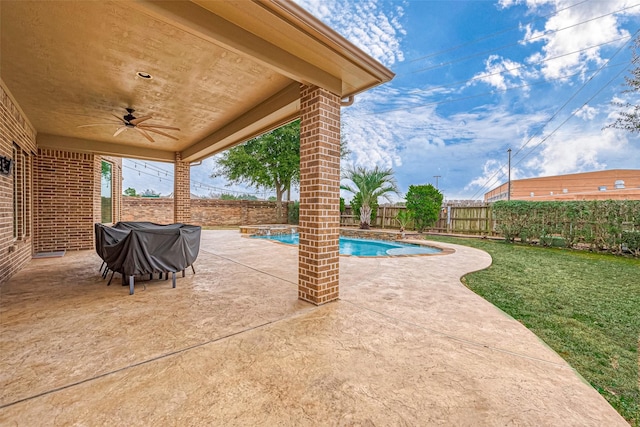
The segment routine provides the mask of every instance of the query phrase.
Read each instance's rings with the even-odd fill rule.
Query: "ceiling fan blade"
[[[153,138],[144,130],[140,128],[136,127],[133,129],[135,129],[139,132],[147,139],[151,142],[155,142]]]
[[[118,118],[119,123],[127,124],[126,123],[126,122],[123,118],[118,116],[114,114],[112,114],[117,120]]]
[[[142,123],[142,122],[152,118],[152,116],[145,116],[143,117],[134,119],[129,122],[134,125],[138,125],[138,124]]]
[[[152,124],[144,124],[139,126],[146,129],[151,128],[158,128],[163,129],[174,130],[179,131],[180,129],[178,128],[169,126]]]
[[[97,123],[81,125],[77,126],[77,128],[87,127],[98,126],[108,125],[113,126],[118,125],[121,123],[114,122],[111,122],[107,123]]]
[[[117,136],[126,130],[128,128],[125,126],[120,126],[115,132],[113,136]]]
[[[178,138],[161,131],[157,130],[154,129],[149,127],[145,127],[144,130],[144,131],[151,132],[165,136],[175,140],[178,140]]]

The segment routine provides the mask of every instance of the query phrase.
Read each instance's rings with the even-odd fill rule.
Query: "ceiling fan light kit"
[[[119,135],[128,129],[131,128],[136,130],[150,142],[156,142],[148,132],[158,134],[178,141],[178,138],[158,129],[179,131],[180,128],[157,124],[144,123],[153,117],[150,115],[137,118],[132,114],[136,111],[132,108],[126,108],[127,114],[122,117],[112,114],[118,121],[116,122],[87,124],[78,126],[79,127],[85,127],[109,125],[120,125],[113,135],[115,137]]]

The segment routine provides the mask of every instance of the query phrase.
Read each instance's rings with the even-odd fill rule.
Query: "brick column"
[[[191,218],[190,201],[190,164],[181,160],[181,152],[175,152],[174,175],[174,223],[189,223]]]
[[[317,87],[301,85],[300,174],[300,213],[299,230],[300,234],[298,292],[299,298],[317,305],[338,299],[339,295],[339,193],[340,171],[340,101],[339,97]]]

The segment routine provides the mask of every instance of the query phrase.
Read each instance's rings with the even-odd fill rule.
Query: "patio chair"
[[[106,246],[115,244],[124,238],[130,232],[127,230],[119,230],[104,225],[100,223],[96,223],[94,226],[95,236],[95,244],[96,252],[102,261],[99,271],[101,271],[103,279],[105,279],[110,269],[105,257],[106,255],[105,248]],[[112,270],[112,275],[107,285],[110,285],[115,271]]]

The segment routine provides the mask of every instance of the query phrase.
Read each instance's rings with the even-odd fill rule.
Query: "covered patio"
[[[0,425],[337,425],[412,424],[625,425],[623,419],[563,361],[523,327],[460,285],[460,275],[490,265],[487,254],[463,247],[446,256],[375,259],[342,258],[338,256],[340,109],[362,92],[390,80],[394,74],[293,3],[282,0],[229,2],[200,0],[189,2],[0,1],[0,156],[13,162],[12,173],[0,176]],[[177,290],[166,281],[150,281],[130,297],[126,288],[102,281],[93,239],[93,223],[119,221],[121,188],[119,157],[171,162],[175,165],[174,222],[190,223],[190,164],[296,119],[301,120],[300,249],[242,238],[237,231],[205,231],[195,274],[178,280]],[[126,119],[125,108],[134,108],[137,118],[174,128],[148,135]],[[101,168],[106,162],[113,173],[112,203],[101,206]],[[41,252],[65,253],[63,257],[30,259]],[[80,126],[110,121],[107,126]]]
[[[0,284],[26,264],[32,254],[89,249],[93,247],[93,222],[110,223],[120,221],[122,188],[121,157],[174,163],[174,223],[190,223],[190,165],[295,120],[300,120],[300,223],[301,245],[297,297],[319,305],[339,298],[338,255],[340,146],[340,109],[353,102],[354,96],[392,79],[395,74],[294,3],[286,0],[245,1],[63,1],[3,1],[0,5],[0,72],[0,155],[4,164],[13,164],[12,171],[0,177]],[[108,189],[101,183],[107,174]]]
[[[197,272],[179,280],[175,290],[164,280],[152,280],[130,297],[126,287],[105,284],[98,271],[100,260],[91,250],[69,253],[62,258],[36,259],[3,286],[0,334],[0,425],[529,425],[625,426],[625,421],[559,357],[528,330],[464,287],[459,280],[462,274],[487,267],[492,261],[486,253],[466,247],[438,244],[456,250],[450,255],[377,258],[340,257],[341,299],[318,307],[297,299],[297,248],[240,235],[238,231],[204,231]]]

